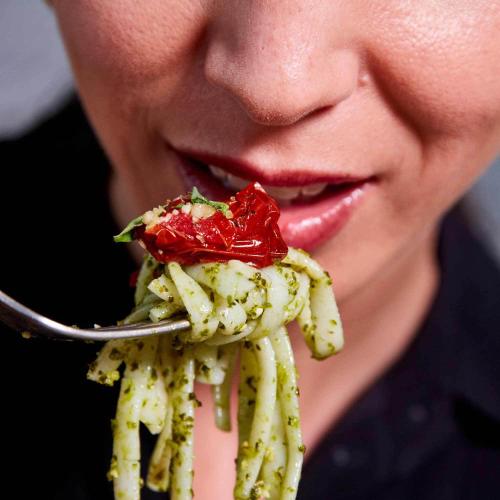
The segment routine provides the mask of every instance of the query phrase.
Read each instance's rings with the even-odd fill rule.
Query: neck
[[[433,300],[439,281],[439,273],[436,256],[437,238],[437,231],[433,228],[418,242],[413,241],[410,249],[402,253],[380,272],[372,283],[347,299],[342,305],[341,310],[349,342],[354,346],[366,342],[371,337],[380,335],[390,341],[401,336],[405,338],[413,336],[424,318]],[[385,351],[388,346],[380,346],[379,350]]]
[[[303,420],[304,438],[311,450],[332,423],[339,419],[353,401],[401,356],[415,336],[433,301],[439,280],[439,274],[435,255],[436,241],[436,231],[430,231],[428,235],[383,273],[368,287],[340,305],[346,339],[345,349],[333,359],[317,362],[312,359],[297,331],[292,332],[295,355],[300,375],[301,401]]]

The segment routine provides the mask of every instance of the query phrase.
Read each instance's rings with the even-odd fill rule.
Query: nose
[[[222,89],[234,99],[254,122],[270,126],[281,126],[293,124],[317,111],[335,106],[352,95],[359,79],[359,57],[347,32],[338,7],[346,2],[290,0],[285,2],[274,0],[242,0],[231,2],[219,2],[221,6],[210,28],[204,70],[207,81]]]

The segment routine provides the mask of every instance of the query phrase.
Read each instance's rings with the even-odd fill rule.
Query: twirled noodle
[[[263,285],[266,289],[267,297],[264,310],[259,324],[250,337],[255,340],[268,335],[277,329],[284,323],[285,315],[285,309],[290,300],[289,290],[290,286],[278,265],[275,265],[261,270],[263,277]]]
[[[299,324],[304,334],[309,347],[316,359],[323,359],[339,351],[343,346],[343,336],[340,317],[336,303],[332,296],[332,281],[328,273],[321,268],[317,262],[304,251],[290,248],[288,254],[282,262],[291,265],[295,270],[304,270],[311,279],[309,302],[305,304],[305,320],[299,316]],[[311,311],[306,311],[308,306]]]
[[[150,254],[146,254],[145,258],[138,275],[136,287],[134,297],[135,304],[136,306],[142,303],[144,299],[147,292],[147,288],[149,283],[151,282],[155,272],[159,265],[159,264]]]
[[[235,494],[235,498],[259,498],[254,489],[271,433],[272,417],[276,400],[276,370],[275,355],[269,339],[265,337],[253,342],[248,342],[244,348],[252,349],[255,354],[257,375],[255,382],[256,386],[255,404],[250,431],[247,439],[242,442],[239,448]]]
[[[196,402],[194,395],[195,361],[190,347],[185,347],[179,358],[174,380],[174,386],[172,391],[173,419],[172,441],[174,449],[172,460],[171,498],[185,500],[192,498],[193,459],[194,433],[194,413]]]
[[[176,263],[161,265],[150,256],[146,257],[138,276],[134,310],[122,321],[126,324],[146,320],[156,322],[178,314],[187,314],[192,326],[188,333],[144,340],[110,341],[104,346],[89,370],[88,378],[110,386],[120,378],[120,364],[125,363],[114,428],[114,452],[109,476],[114,482],[115,497],[124,500],[139,500],[141,487],[140,468],[139,423],[144,423],[151,433],[160,434],[150,462],[146,485],[156,491],[169,491],[173,500],[192,499],[193,433],[195,409],[198,403],[194,393],[194,381],[212,385],[216,426],[225,431],[231,428],[229,402],[233,377],[239,360],[238,432],[239,440],[235,494],[237,500],[260,498],[291,500],[296,496],[304,450],[300,428],[297,384],[293,354],[285,325],[296,318],[314,358],[322,359],[340,350],[343,344],[342,329],[328,274],[304,252],[290,248],[287,257],[281,262],[262,269],[234,260],[224,263],[199,264],[183,267]]]
[[[200,284],[183,271],[180,265],[174,262],[168,263],[168,270],[176,287],[188,314],[191,324],[191,331],[187,339],[190,342],[199,342],[211,337],[215,332],[218,326],[218,321],[214,314],[214,305]]]
[[[160,375],[164,382],[164,386],[166,393],[166,402],[165,423],[158,439],[150,461],[147,479],[147,486],[154,491],[165,492],[168,490],[170,477],[169,473],[172,454],[172,430],[173,416],[172,391],[174,383],[175,361],[175,352],[172,348],[170,339],[163,337],[160,340],[158,355],[158,361],[160,369]]]
[[[261,484],[265,485],[266,491],[270,498],[280,498],[280,493],[282,490],[283,480],[287,463],[287,443],[284,428],[283,418],[280,405],[275,405],[272,424],[271,435],[266,451],[259,477]]]
[[[220,349],[222,359],[225,359],[225,374],[223,382],[212,387],[212,392],[214,403],[215,423],[218,428],[224,431],[231,431],[230,412],[230,402],[232,375],[235,368],[237,352],[237,345],[234,343]]]
[[[298,397],[299,393],[292,348],[285,328],[281,327],[269,336],[276,356],[278,388],[278,400],[281,412],[287,443],[287,463],[282,485],[282,500],[294,499],[297,491],[305,448],[301,438],[299,407]]]
[[[212,346],[205,343],[198,343],[193,349],[198,368],[197,370],[196,379],[199,382],[212,385],[218,385],[223,383],[225,376],[225,371],[223,365],[219,360],[219,354],[217,346]]]

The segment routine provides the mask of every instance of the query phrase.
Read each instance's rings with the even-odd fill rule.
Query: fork
[[[68,340],[99,341],[145,337],[155,335],[170,334],[185,331],[191,328],[190,322],[185,318],[164,320],[157,323],[146,322],[117,326],[98,327],[91,329],[82,329],[65,325],[50,319],[28,308],[15,300],[0,290],[0,321],[4,323],[13,329],[30,334],[39,334],[53,339]]]

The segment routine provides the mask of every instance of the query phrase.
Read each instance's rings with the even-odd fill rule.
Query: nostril
[[[325,105],[314,110],[306,116],[308,116],[308,118],[316,117],[331,110],[333,106],[331,105]]]
[[[270,126],[286,126],[291,125],[303,119],[307,115],[315,114],[318,110],[309,111],[308,109],[295,109],[287,104],[285,97],[281,98],[278,96],[275,102],[267,102],[263,105],[250,100],[246,101],[240,99],[239,104],[250,118],[254,122],[261,125]],[[287,96],[288,100],[291,97]]]

